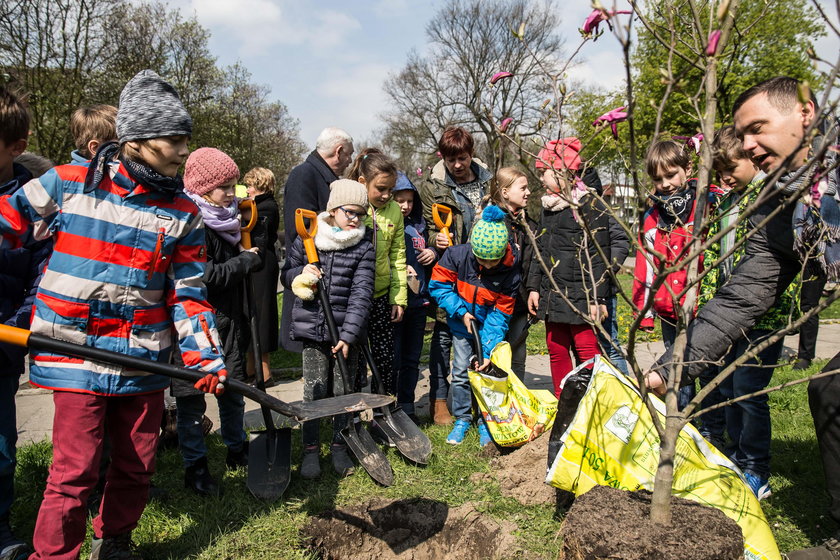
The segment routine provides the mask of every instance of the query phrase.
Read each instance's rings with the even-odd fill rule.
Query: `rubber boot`
[[[433,408],[433,420],[435,425],[450,425],[453,423],[453,419],[448,409],[446,399],[434,399],[432,404]]]
[[[192,490],[198,494],[204,496],[219,496],[220,490],[216,482],[211,475],[209,471],[206,457],[203,457],[185,469],[185,476],[184,483],[185,487]]]

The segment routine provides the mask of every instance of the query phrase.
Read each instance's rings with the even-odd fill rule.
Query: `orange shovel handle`
[[[317,232],[317,213],[313,211],[299,208],[295,210],[295,226],[299,237],[303,240],[303,244],[306,252],[308,263],[320,263],[314,241],[314,237]],[[309,221],[309,226],[307,227],[305,221],[307,218]]]
[[[434,221],[440,232],[445,234],[450,247],[452,244],[452,240],[450,236],[449,228],[452,224],[452,211],[450,207],[442,204],[434,203],[432,206],[432,214]]]
[[[240,201],[239,206],[240,211],[245,210],[250,210],[250,218],[247,224],[243,225],[241,229],[242,234],[241,241],[242,246],[246,249],[250,249],[252,247],[250,233],[254,228],[258,219],[256,204],[253,199],[244,199]]]

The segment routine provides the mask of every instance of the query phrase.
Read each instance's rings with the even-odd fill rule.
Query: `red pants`
[[[586,324],[579,325],[573,324],[546,322],[546,340],[550,358],[550,367],[555,395],[559,398],[561,391],[560,385],[565,378],[574,368],[570,352],[574,352],[577,364],[587,361],[600,353],[596,335],[592,328]]]
[[[111,458],[99,514],[93,521],[94,533],[98,538],[123,534],[134,529],[146,505],[163,411],[163,392],[134,396],[109,397],[60,391],[54,392],[53,460],[33,536],[34,553],[29,560],[49,559],[76,560],[86,535],[87,498],[97,482],[105,427],[111,442]]]

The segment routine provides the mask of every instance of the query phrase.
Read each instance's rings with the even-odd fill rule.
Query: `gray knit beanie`
[[[331,211],[341,206],[349,206],[353,205],[367,208],[368,204],[367,191],[366,187],[357,181],[349,179],[340,179],[330,183],[330,195],[327,205],[327,211]]]
[[[142,140],[161,137],[192,134],[192,120],[173,86],[164,80],[152,70],[142,70],[129,81],[121,92],[116,122],[117,136],[120,144],[134,140]]]

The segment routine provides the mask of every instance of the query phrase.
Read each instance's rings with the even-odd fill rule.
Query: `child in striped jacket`
[[[187,156],[192,121],[173,87],[148,69],[137,74],[122,90],[117,118],[118,143],[103,144],[90,162],[58,166],[0,202],[0,236],[16,236],[24,240],[54,238],[55,248],[35,298],[31,329],[38,334],[156,361],[168,361],[172,347],[172,333],[176,331],[185,367],[207,372],[196,388],[219,393],[227,376],[213,314],[202,279],[205,256],[203,221],[196,206],[186,195],[178,171]],[[77,558],[86,533],[86,498],[95,484],[105,430],[112,441],[111,462],[99,515],[93,520],[94,539],[91,558],[136,557],[131,550],[131,535],[146,504],[163,409],[163,392],[170,380],[162,376],[60,354],[33,351],[29,378],[34,385],[54,390],[53,461],[33,535],[34,558]]]

